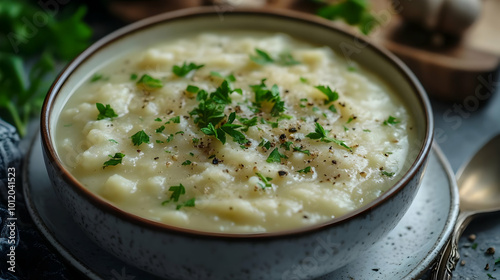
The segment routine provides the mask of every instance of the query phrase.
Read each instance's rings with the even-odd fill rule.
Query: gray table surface
[[[455,173],[459,170],[462,165],[469,160],[478,149],[491,138],[500,132],[500,78],[484,76],[478,78],[479,83],[477,91],[469,95],[464,102],[450,103],[443,103],[431,99],[433,109],[435,126],[435,143],[439,144],[444,153],[447,157]],[[500,263],[495,265],[495,260],[500,259],[500,214],[492,214],[472,222],[460,240],[460,253],[462,257],[460,261],[465,263],[457,265],[453,279],[500,279]],[[484,253],[488,247],[495,247],[497,252],[493,255]],[[471,234],[475,234],[478,238],[472,242],[466,238]],[[487,263],[490,269],[485,269]],[[496,85],[497,89],[492,88]]]

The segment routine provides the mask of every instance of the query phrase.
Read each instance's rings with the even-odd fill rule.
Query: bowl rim
[[[405,174],[391,187],[379,197],[362,207],[341,216],[322,223],[294,229],[260,233],[235,233],[213,232],[189,229],[170,225],[144,218],[121,209],[87,189],[72,176],[59,159],[51,139],[50,123],[51,113],[60,90],[66,81],[80,65],[101,49],[111,44],[115,41],[145,29],[176,20],[208,16],[220,16],[218,11],[211,6],[196,7],[168,12],[147,18],[125,26],[105,36],[91,45],[69,63],[60,73],[51,86],[43,103],[40,122],[42,146],[46,160],[46,165],[51,164],[58,172],[64,181],[75,191],[89,202],[104,212],[141,227],[145,227],[151,230],[186,236],[192,236],[208,238],[222,238],[230,240],[265,240],[277,238],[293,237],[315,233],[346,222],[350,220],[367,214],[401,191],[406,184],[416,176],[425,163],[432,146],[434,125],[430,102],[424,89],[416,77],[406,65],[398,58],[387,50],[370,42],[365,39],[333,26],[330,21],[311,14],[282,9],[238,8],[224,13],[229,16],[246,15],[280,18],[299,22],[332,31],[357,40],[386,60],[402,73],[406,81],[418,96],[419,104],[425,115],[425,136],[416,159]]]

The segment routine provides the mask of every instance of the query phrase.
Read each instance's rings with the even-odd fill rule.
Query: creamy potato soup
[[[282,34],[240,32],[236,33],[215,32],[194,35],[169,41],[115,60],[92,74],[71,97],[61,114],[57,129],[58,153],[73,175],[87,188],[123,210],[148,219],[173,226],[212,232],[248,233],[287,230],[325,222],[355,210],[380,196],[403,175],[413,133],[413,122],[403,104],[384,82],[358,65],[347,63],[344,57],[328,47],[309,44]]]

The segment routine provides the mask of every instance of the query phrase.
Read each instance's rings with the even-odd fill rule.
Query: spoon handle
[[[458,217],[454,230],[450,239],[446,245],[444,251],[440,256],[438,261],[433,271],[431,279],[436,280],[452,280],[452,272],[455,268],[458,261],[460,257],[458,246],[459,239],[465,229],[469,224],[472,220],[474,215],[469,212],[462,212]]]

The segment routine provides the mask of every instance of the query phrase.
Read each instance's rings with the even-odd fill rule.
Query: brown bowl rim
[[[265,240],[277,238],[287,238],[310,234],[335,226],[367,214],[401,191],[405,185],[415,177],[429,155],[432,145],[434,125],[430,102],[424,89],[416,77],[403,62],[390,52],[369,42],[363,38],[357,36],[333,26],[331,22],[313,15],[289,10],[273,9],[240,8],[225,12],[225,15],[235,16],[240,15],[249,15],[282,18],[299,22],[339,33],[357,40],[377,53],[402,72],[407,82],[418,95],[421,107],[425,112],[426,133],[422,146],[416,159],[406,173],[389,189],[376,199],[368,204],[349,213],[320,224],[294,229],[281,231],[260,233],[229,233],[209,232],[178,227],[150,220],[125,211],[113,205],[84,187],[64,168],[62,163],[58,158],[51,142],[51,135],[49,127],[50,117],[54,102],[61,88],[67,79],[79,66],[83,62],[104,47],[113,43],[114,41],[159,24],[163,24],[169,21],[182,20],[204,16],[218,16],[218,12],[212,7],[194,7],[156,15],[118,29],[94,43],[74,59],[63,69],[50,88],[43,104],[40,123],[42,146],[46,157],[54,166],[67,184],[87,200],[102,211],[108,213],[139,226],[157,231],[183,235],[207,238],[222,238],[228,240]]]

